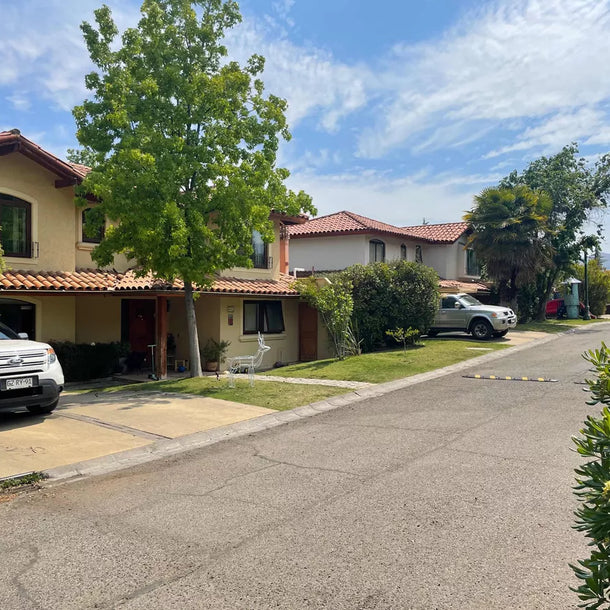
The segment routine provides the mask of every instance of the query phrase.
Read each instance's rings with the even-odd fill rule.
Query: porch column
[[[279,267],[281,273],[289,274],[289,235],[288,228],[285,224],[280,224],[280,263]]]
[[[157,339],[156,362],[156,370],[157,374],[160,379],[167,379],[167,336],[168,332],[167,311],[167,306],[168,300],[166,296],[157,296],[156,300],[157,322]]]

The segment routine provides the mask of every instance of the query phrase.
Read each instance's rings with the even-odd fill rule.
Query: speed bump
[[[495,380],[518,381],[545,382],[558,382],[558,380],[556,379],[540,377],[512,376],[508,376],[486,375],[474,374],[476,375],[463,375],[464,378],[481,379]]]

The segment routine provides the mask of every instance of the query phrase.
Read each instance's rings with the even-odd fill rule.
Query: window
[[[405,244],[401,244],[400,249],[400,260],[407,260],[407,247]]]
[[[415,261],[418,263],[423,263],[423,260],[422,249],[421,245],[416,245],[415,250]]]
[[[377,240],[371,240],[369,243],[370,250],[369,253],[369,262],[385,262],[385,245],[383,241]]]
[[[5,256],[20,257],[30,258],[32,253],[31,232],[31,204],[18,198],[3,194],[0,194],[0,233],[2,246]]]
[[[478,263],[475,251],[471,249],[466,249],[466,274],[470,276],[480,276],[480,267]]]
[[[94,236],[88,236],[85,231],[85,227],[87,223],[87,219],[91,208],[87,208],[82,211],[81,221],[82,227],[82,242],[98,244],[101,242],[104,236],[105,230],[103,225],[99,226]]]
[[[283,318],[282,307],[281,301],[278,300],[274,301],[244,301],[243,330],[244,334],[269,333],[280,333],[285,330]]]
[[[252,237],[252,242],[253,252],[251,256],[251,259],[255,268],[266,269],[271,267],[271,259],[268,255],[268,250],[267,245],[263,240],[260,232],[254,230]]]

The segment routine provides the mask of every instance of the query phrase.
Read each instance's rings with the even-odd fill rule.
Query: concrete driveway
[[[162,439],[175,438],[254,418],[273,411],[262,407],[252,406],[217,399],[175,394],[145,392],[136,396],[124,393],[63,395],[57,410],[49,416],[41,417],[24,414],[0,414],[0,478],[30,471],[38,471],[78,462],[148,445]]]

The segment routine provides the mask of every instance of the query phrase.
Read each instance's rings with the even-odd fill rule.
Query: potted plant
[[[210,337],[201,351],[201,355],[205,362],[205,371],[217,371],[219,367],[219,364],[225,362],[227,350],[231,342],[222,340],[220,342]]]

